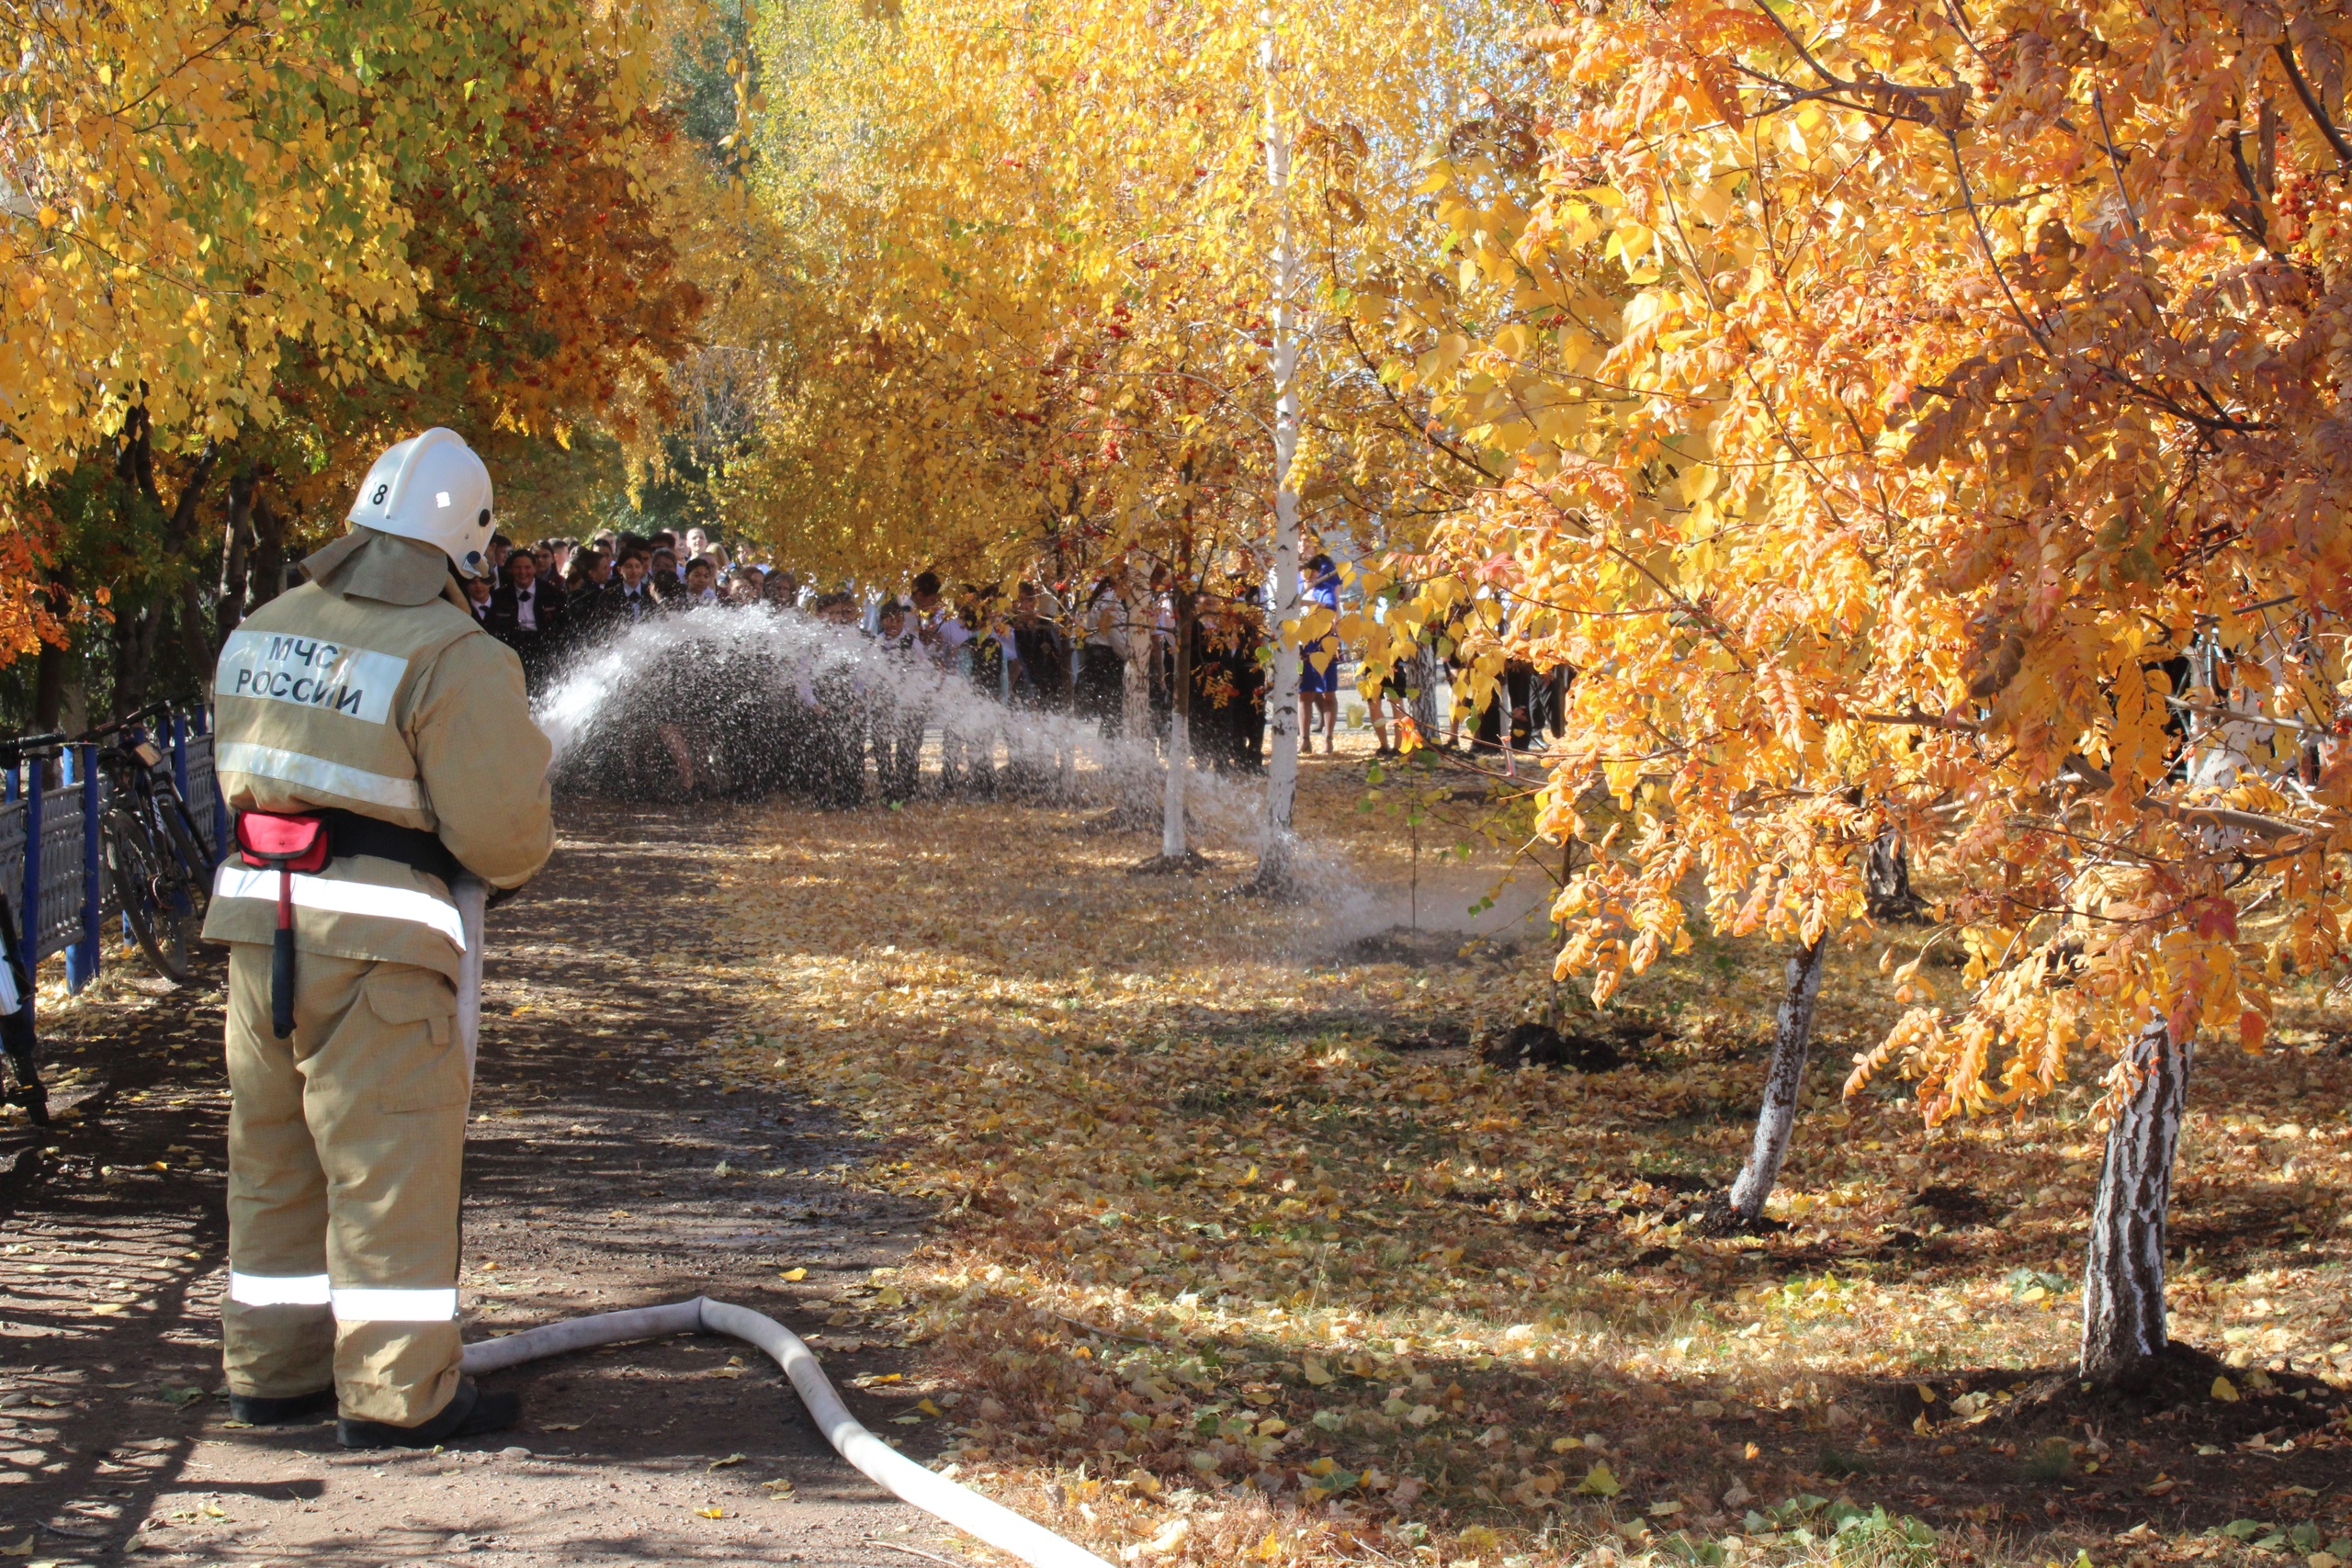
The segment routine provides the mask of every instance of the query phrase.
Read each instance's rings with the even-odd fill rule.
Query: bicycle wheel
[[[211,883],[211,865],[185,802],[175,790],[160,784],[153,805],[165,830],[161,840],[171,847],[177,874],[183,885],[188,909],[200,922],[207,908]]]
[[[140,816],[119,808],[107,814],[104,840],[109,881],[137,944],[159,975],[176,983],[187,980],[194,973],[194,954],[199,923],[185,895],[185,881],[155,844],[151,828]]]

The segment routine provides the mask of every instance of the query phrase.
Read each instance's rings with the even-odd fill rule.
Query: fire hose
[[[779,1364],[827,1441],[849,1463],[889,1492],[978,1540],[1038,1568],[1110,1568],[1103,1559],[905,1456],[854,1419],[806,1343],[775,1319],[745,1307],[696,1296],[693,1300],[574,1318],[465,1347],[462,1366],[467,1375],[479,1375],[552,1355],[670,1334],[697,1332],[723,1333],[756,1348]],[[468,940],[459,989],[459,1032],[471,1075],[478,1035],[486,887],[478,879],[463,874],[453,888]]]
[[[687,1301],[576,1318],[466,1346],[462,1370],[473,1376],[555,1354],[673,1333],[705,1331],[724,1334],[753,1346],[778,1363],[827,1440],[842,1458],[885,1489],[981,1541],[1038,1568],[1110,1568],[1103,1559],[900,1453],[854,1418],[806,1344],[781,1323],[749,1308],[699,1297]]]

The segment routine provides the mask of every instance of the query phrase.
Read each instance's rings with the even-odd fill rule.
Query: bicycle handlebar
[[[69,738],[60,731],[0,740],[0,760],[12,765],[29,754],[62,746],[69,742]]]
[[[160,701],[96,727],[78,735],[52,732],[0,739],[0,764],[13,764],[32,754],[56,750],[68,745],[95,743],[135,726],[142,726],[169,713],[172,705],[167,701]]]
[[[78,742],[92,742],[137,725],[142,725],[153,718],[169,711],[169,702],[160,701],[92,728],[74,739]]]

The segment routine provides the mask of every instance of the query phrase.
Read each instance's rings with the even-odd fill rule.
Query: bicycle
[[[0,891],[0,1059],[6,1059],[6,1073],[0,1075],[0,1101],[23,1107],[34,1126],[51,1125],[46,1087],[40,1074],[41,1055],[33,1020],[33,984],[13,906]],[[31,737],[0,745],[0,766],[16,767],[27,755],[37,755],[63,742],[62,734]]]
[[[150,734],[149,722],[164,709],[158,704],[89,731],[80,740],[97,743],[96,762],[112,786],[102,824],[106,875],[138,947],[159,974],[176,983],[191,979],[202,918],[210,889],[211,863],[191,813],[170,775],[163,771],[164,754]]]

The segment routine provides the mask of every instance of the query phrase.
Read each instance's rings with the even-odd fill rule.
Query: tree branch
[[[1846,721],[1946,729],[1964,733],[1981,733],[1981,728],[1974,723],[1948,715],[1937,716],[1915,708],[1905,713],[1859,713],[1841,716]]]
[[[1924,88],[1895,83],[1875,75],[1863,81],[1840,78],[1823,65],[1768,0],[1756,0],[1757,7],[1772,24],[1804,62],[1832,91],[1906,101],[1909,112],[1898,112],[1890,102],[1878,108],[1866,110],[1929,126],[1945,126],[1947,116],[1957,121],[1956,105],[1965,100],[1966,86]]]
[[[2282,39],[2274,47],[2291,85],[2315,125],[2336,153],[2340,164],[2348,170],[2352,170],[2352,142],[2347,142],[2344,131],[2334,124],[2300,66],[2289,39]]]

